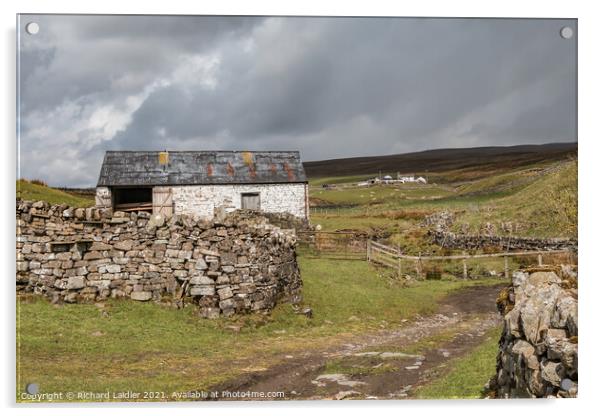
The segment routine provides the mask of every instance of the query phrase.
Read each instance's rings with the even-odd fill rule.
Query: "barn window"
[[[256,210],[260,210],[260,198],[259,193],[242,193],[241,196],[241,208],[243,209]]]
[[[152,195],[152,187],[143,187],[141,188],[113,188],[114,208],[115,210],[124,211],[152,211],[153,200]]]

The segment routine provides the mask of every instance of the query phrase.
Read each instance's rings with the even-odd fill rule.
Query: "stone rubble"
[[[512,286],[502,292],[498,300],[498,308],[504,316],[504,324],[497,361],[497,374],[490,380],[488,388],[498,397],[504,398],[521,397],[576,397],[578,389],[578,304],[576,284],[576,269],[564,267],[551,270],[520,271],[513,273]]]
[[[169,301],[181,305],[183,301],[199,305],[201,317],[211,318],[238,313],[270,311],[280,299],[300,303],[302,282],[296,259],[296,239],[294,230],[283,230],[269,223],[267,218],[249,211],[236,211],[221,218],[208,221],[184,215],[166,217],[142,212],[135,213],[115,212],[105,208],[76,208],[65,205],[51,205],[45,202],[16,200],[17,234],[17,290],[48,296],[56,302],[98,302],[110,298],[127,298],[138,301]]]
[[[433,229],[438,232],[447,232],[454,222],[454,214],[449,211],[439,211],[425,217],[423,224],[425,226]]]

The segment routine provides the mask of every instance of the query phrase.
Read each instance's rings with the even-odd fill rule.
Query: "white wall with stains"
[[[96,187],[95,206],[100,207],[110,208],[112,205],[112,196],[110,188],[102,186]]]
[[[241,208],[242,193],[259,193],[260,203],[260,210],[267,212],[287,212],[304,219],[307,215],[306,207],[308,195],[307,185],[303,183],[286,183],[284,184],[261,184],[176,186],[172,187],[175,214],[190,214],[209,219],[213,218],[215,209],[220,206],[229,211]]]

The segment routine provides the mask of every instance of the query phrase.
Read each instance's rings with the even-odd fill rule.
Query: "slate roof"
[[[168,165],[160,165],[159,160],[160,151],[106,151],[97,186],[139,186],[172,185],[231,184],[305,183],[307,179],[298,151],[168,151]]]

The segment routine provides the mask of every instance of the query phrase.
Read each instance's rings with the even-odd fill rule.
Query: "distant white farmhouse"
[[[399,172],[397,175],[397,181],[401,182],[402,183],[417,183],[426,184],[427,180],[423,177],[416,177],[413,175],[401,175]]]
[[[416,177],[413,175],[402,175],[399,173],[397,173],[397,179],[393,179],[393,177],[389,175],[386,175],[382,177],[376,177],[363,181],[357,183],[357,186],[362,187],[373,185],[381,184],[408,183],[413,183],[426,184],[427,180],[423,177]]]

